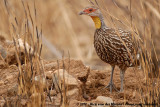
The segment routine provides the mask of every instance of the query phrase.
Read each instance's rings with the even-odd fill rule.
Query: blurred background
[[[42,35],[43,33],[42,42],[43,42],[42,57],[46,60],[50,60],[48,61],[54,60],[61,59],[63,54],[67,59],[70,55],[71,58],[78,59],[82,60],[84,64],[91,66],[91,68],[102,69],[107,65],[101,61],[97,56],[94,49],[93,44],[93,38],[95,29],[94,24],[90,17],[86,16],[81,16],[77,14],[87,6],[92,5],[92,3],[88,0],[22,0],[28,4],[28,7],[33,18],[33,22],[38,25],[38,29],[42,29]],[[160,1],[158,0],[97,0],[98,5],[102,12],[104,16],[107,27],[118,28],[122,28],[126,30],[133,30],[137,32],[144,42],[146,47],[150,52],[155,50],[157,54],[156,56],[159,60],[160,56]],[[12,39],[12,32],[10,32],[11,24],[9,23],[11,20],[15,20],[15,15],[18,23],[17,25],[19,28],[18,35],[23,38],[24,30],[25,15],[24,8],[22,4],[21,0],[12,0],[8,0],[7,4],[8,8],[11,12],[11,14],[8,14],[5,8],[5,4],[3,0],[0,0],[0,34],[10,40]],[[36,17],[34,14],[34,5],[36,8]],[[95,1],[91,0],[95,5],[97,5]]]

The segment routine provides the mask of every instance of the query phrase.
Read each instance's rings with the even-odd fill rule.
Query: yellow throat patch
[[[95,24],[95,26],[98,30],[101,26],[101,21],[99,17],[95,16],[91,16],[91,17]]]

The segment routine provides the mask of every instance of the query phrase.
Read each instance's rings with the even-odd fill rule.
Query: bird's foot
[[[121,88],[119,92],[121,92],[119,93],[123,92],[123,88]]]
[[[110,88],[110,92],[112,93],[112,88],[116,90],[117,92],[118,90],[112,82],[111,81],[108,85],[103,88],[103,89],[108,88]]]

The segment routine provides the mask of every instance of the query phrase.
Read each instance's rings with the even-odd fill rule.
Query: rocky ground
[[[78,107],[76,106],[84,107],[93,105],[98,104],[112,103],[119,104],[140,104],[142,101],[142,97],[145,97],[140,92],[140,90],[146,87],[145,78],[142,70],[131,68],[128,69],[125,74],[125,81],[124,92],[117,92],[114,90],[111,94],[109,89],[102,89],[109,83],[110,79],[111,69],[109,65],[105,65],[108,67],[103,70],[92,70],[89,66],[85,66],[82,61],[78,60],[70,59],[63,59],[65,60],[51,61],[47,61],[43,60],[44,68],[45,79],[47,86],[48,91],[44,91],[45,95],[46,107],[52,107],[56,105],[60,105],[61,101],[61,94],[59,88],[62,90],[65,90],[67,100],[67,104],[69,104],[69,107]],[[18,94],[18,77],[19,73],[18,69],[18,65],[16,60],[15,49],[12,42],[7,41],[1,37],[0,53],[1,51],[0,68],[0,76],[1,74],[0,83],[0,106],[15,105],[19,104],[22,106],[27,106],[27,99],[23,98],[22,100]],[[120,89],[120,72],[117,66],[114,73],[114,83],[118,90]],[[35,80],[39,81],[37,80],[38,76],[35,76]],[[66,88],[63,89],[64,84]],[[102,105],[98,105],[101,107]]]

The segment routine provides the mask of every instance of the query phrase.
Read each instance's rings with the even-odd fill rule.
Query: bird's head
[[[78,14],[81,15],[87,15],[92,17],[93,16],[100,16],[101,12],[100,12],[99,8],[98,8],[94,6],[90,6],[85,8]]]
[[[86,15],[90,16],[93,20],[95,24],[95,27],[98,29],[102,27],[102,25],[105,25],[103,21],[103,17],[101,13],[99,8],[94,6],[90,6],[85,8],[78,14],[81,15]]]

